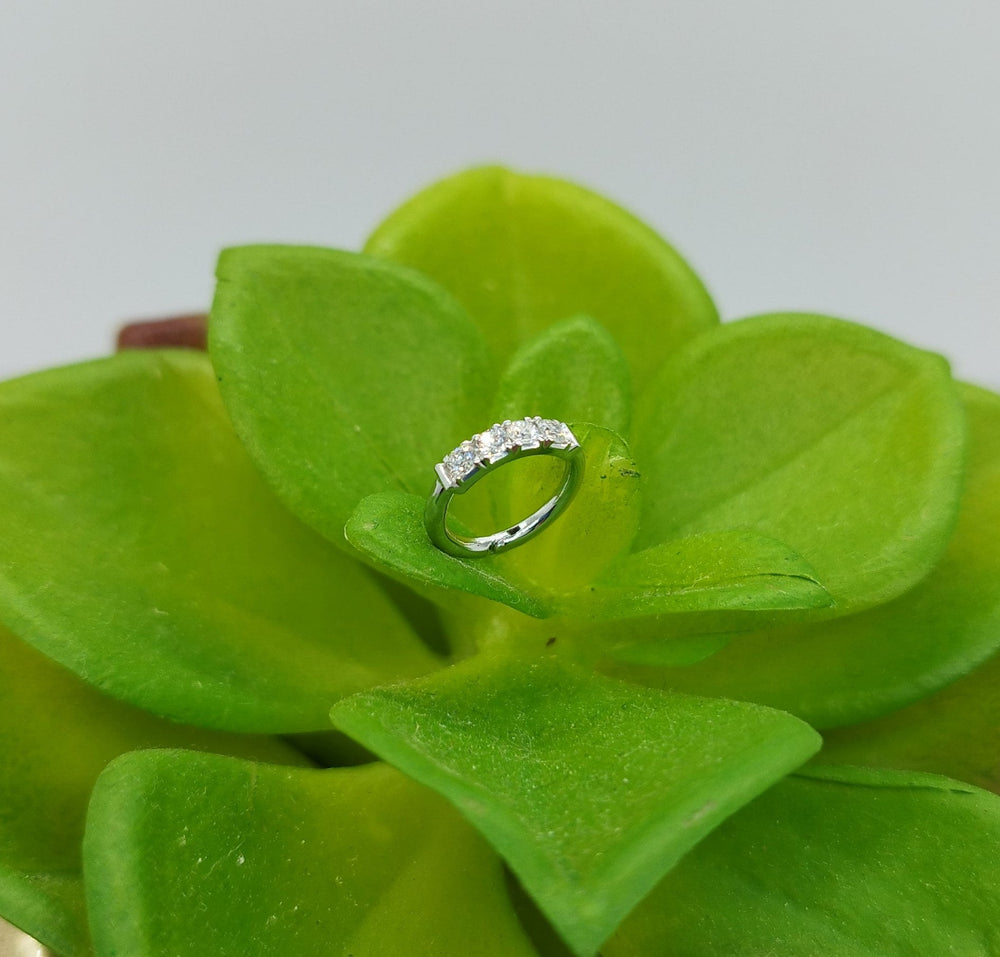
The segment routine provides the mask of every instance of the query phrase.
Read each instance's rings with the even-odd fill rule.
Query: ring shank
[[[481,467],[459,487],[447,487],[438,482],[427,504],[425,515],[425,523],[432,541],[439,549],[456,556],[494,552],[520,544],[535,536],[564,510],[571,500],[582,477],[583,456],[581,447],[577,445],[567,449],[536,448],[509,455],[496,464]],[[464,492],[486,474],[513,459],[537,454],[547,454],[563,459],[565,469],[558,491],[542,506],[525,518],[507,528],[485,536],[469,537],[458,535],[448,528],[447,512],[453,496]]]

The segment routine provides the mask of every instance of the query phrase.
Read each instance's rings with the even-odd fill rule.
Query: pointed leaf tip
[[[579,957],[591,957],[629,911],[686,852],[731,813],[814,753],[821,743],[814,731],[791,716],[750,705],[653,692],[587,674],[553,660],[511,661],[477,658],[440,673],[433,678],[365,693],[339,703],[331,714],[335,725],[408,774],[447,797],[502,854],[539,905]]]

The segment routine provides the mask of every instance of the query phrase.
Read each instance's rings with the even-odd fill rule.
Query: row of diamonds
[[[572,432],[566,424],[561,421],[534,416],[518,420],[505,420],[463,442],[444,458],[438,469],[453,484],[459,484],[477,468],[487,463],[492,464],[512,451],[525,448],[549,447],[567,448],[578,444]]]

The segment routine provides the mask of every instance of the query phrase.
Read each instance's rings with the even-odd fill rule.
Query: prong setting
[[[493,465],[511,453],[545,448],[570,449],[579,445],[569,426],[561,421],[534,416],[515,420],[505,420],[463,442],[449,453],[434,469],[444,487],[459,487],[484,466]]]

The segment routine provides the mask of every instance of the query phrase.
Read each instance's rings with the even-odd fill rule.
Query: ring
[[[583,472],[583,450],[567,424],[557,420],[529,417],[523,419],[499,423],[463,442],[434,467],[438,480],[425,508],[425,526],[433,544],[450,555],[465,557],[493,553],[522,544],[537,534],[563,512],[576,492]],[[526,456],[540,454],[554,455],[564,461],[565,471],[557,492],[540,508],[518,523],[491,535],[470,538],[455,534],[447,526],[447,510],[454,495],[464,493],[485,475],[504,464]]]

